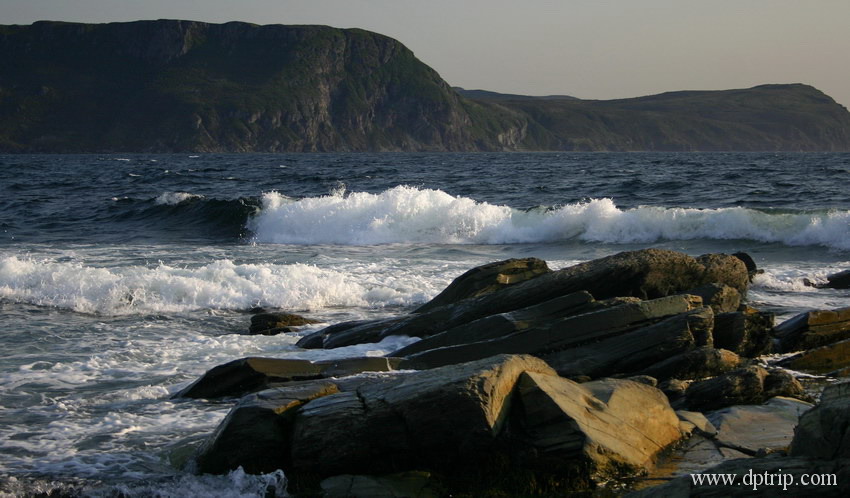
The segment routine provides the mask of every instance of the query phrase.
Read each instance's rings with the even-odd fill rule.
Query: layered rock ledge
[[[353,358],[331,362],[249,357],[216,367],[174,396],[209,399],[242,397],[198,452],[195,464],[200,472],[223,473],[240,467],[253,474],[283,469],[290,480],[290,492],[336,496],[369,496],[381,489],[385,496],[407,496],[393,487],[424,490],[435,496],[456,493],[548,496],[605,489],[615,494],[627,490],[647,474],[659,475],[655,465],[678,453],[686,471],[697,472],[732,458],[785,455],[798,417],[806,411],[791,447],[790,467],[807,465],[816,448],[843,459],[843,434],[835,433],[846,389],[825,393],[817,409],[807,412],[814,398],[794,374],[757,356],[783,350],[814,327],[830,327],[814,344],[843,348],[844,311],[808,314],[775,327],[773,315],[747,306],[746,292],[755,268],[749,256],[717,254],[694,257],[670,251],[652,249],[622,253],[555,271],[536,258],[491,263],[463,274],[435,299],[410,313],[386,319],[335,324],[302,337],[298,344],[306,348],[331,348],[379,340],[395,334],[422,338],[384,357]],[[814,350],[788,361],[813,361]],[[757,438],[742,436],[758,426],[763,430]],[[837,445],[808,444],[821,438]]]

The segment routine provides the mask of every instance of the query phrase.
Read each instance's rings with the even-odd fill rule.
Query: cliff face
[[[212,24],[165,20],[106,24],[40,22],[27,26],[0,26],[0,152],[211,151],[554,150],[850,150],[850,113],[822,93],[802,85],[769,86],[730,92],[686,92],[619,101],[586,101],[568,98],[534,98],[478,92],[459,94],[398,41],[374,33],[317,26],[261,26],[243,23]]]
[[[39,151],[277,151],[422,150],[512,149],[516,143],[499,143],[498,134],[521,126],[522,121],[508,112],[485,127],[472,125],[470,114],[480,113],[481,105],[463,101],[433,70],[419,61],[402,44],[388,37],[360,30],[343,30],[317,26],[260,26],[243,23],[211,24],[183,21],[146,21],[95,25],[41,22],[28,26],[5,26],[0,31],[0,150]]]

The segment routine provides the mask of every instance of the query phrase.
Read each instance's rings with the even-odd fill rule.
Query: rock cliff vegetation
[[[806,85],[772,85],[722,92],[683,92],[617,101],[587,101],[564,96],[540,98],[454,90],[399,41],[363,30],[310,26],[256,25],[236,22],[216,24],[174,20],[102,24],[39,22],[33,24],[0,26],[0,152],[233,152],[581,150],[850,150],[850,112],[819,91]]]

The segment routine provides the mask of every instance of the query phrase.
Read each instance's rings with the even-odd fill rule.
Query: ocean
[[[0,496],[79,492],[86,496],[258,496],[285,492],[284,474],[252,476],[237,471],[225,476],[199,476],[190,472],[192,453],[227,414],[232,403],[168,398],[213,366],[246,356],[322,359],[385,354],[416,339],[392,336],[383,342],[323,351],[296,349],[297,335],[247,336],[251,308],[292,311],[326,323],[304,328],[305,333],[339,321],[396,315],[424,303],[470,267],[513,257],[539,256],[554,269],[627,250],[657,246],[690,254],[748,252],[762,269],[748,295],[750,306],[776,313],[778,323],[804,310],[847,307],[850,291],[818,289],[806,285],[850,266],[850,154],[828,153],[386,153],[378,154],[226,154],[0,155]]]

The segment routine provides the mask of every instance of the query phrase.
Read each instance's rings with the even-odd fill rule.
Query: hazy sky
[[[27,24],[42,19],[87,22],[105,22],[164,18],[219,22],[235,20],[264,24],[322,24],[340,27],[358,27],[389,35],[404,43],[452,85],[522,94],[566,94],[589,99],[607,99],[638,96],[674,90],[705,90],[749,87],[765,83],[808,83],[820,89],[850,108],[850,0],[487,0],[4,0],[0,0],[0,24]]]

